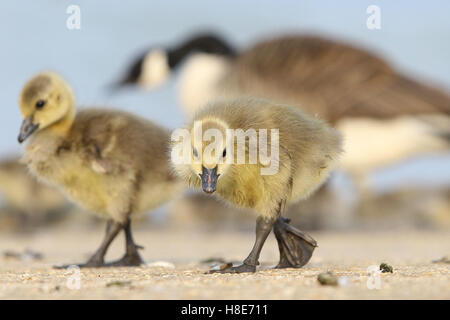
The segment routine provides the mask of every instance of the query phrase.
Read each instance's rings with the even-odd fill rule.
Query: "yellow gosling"
[[[97,213],[108,219],[106,234],[101,246],[88,261],[80,266],[85,267],[118,266],[135,266],[144,263],[138,252],[139,247],[133,241],[130,222],[133,215],[153,209],[171,199],[183,186],[171,172],[170,164],[167,158],[167,150],[170,139],[168,130],[146,120],[125,112],[103,109],[87,109],[76,113],[74,93],[68,83],[56,73],[47,72],[36,75],[24,87],[20,96],[20,109],[24,119],[18,140],[28,142],[25,151],[24,160],[31,172],[41,179],[59,187],[72,200],[90,211]],[[122,229],[126,236],[126,252],[123,258],[115,262],[105,264],[104,257],[110,244]]]
[[[253,249],[241,265],[211,272],[255,272],[261,250],[268,235],[273,228],[279,245],[280,257],[278,268],[293,267],[301,267],[308,262],[316,245],[316,241],[306,234],[289,225],[289,220],[281,217],[287,203],[306,198],[326,180],[330,172],[336,165],[341,149],[341,137],[336,131],[317,118],[303,114],[290,107],[277,105],[262,100],[249,99],[215,101],[197,113],[188,128],[191,139],[190,161],[184,163],[173,157],[180,146],[179,142],[172,145],[172,162],[177,173],[191,185],[208,193],[215,193],[236,206],[253,209],[258,215],[256,226],[256,239]],[[268,129],[266,144],[259,142],[259,146],[266,145],[267,153],[272,157],[277,152],[279,157],[274,157],[272,164],[263,161],[259,152],[257,162],[250,163],[251,146],[249,137],[245,145],[239,145],[229,129],[241,129],[246,132]],[[211,141],[216,142],[216,138],[210,140],[196,133],[200,127],[205,135],[209,128],[214,132],[219,132],[224,138],[212,148]],[[245,163],[237,163],[239,150],[245,150]],[[278,129],[278,151],[272,148],[277,142],[276,135],[270,135],[271,129]],[[278,167],[275,171],[262,174],[262,170],[271,168],[273,163]]]

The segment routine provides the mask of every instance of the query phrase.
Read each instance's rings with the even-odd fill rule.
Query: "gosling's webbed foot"
[[[128,267],[139,266],[145,263],[138,253],[136,252],[137,253],[132,255],[126,254],[120,259],[119,260],[108,263],[105,264],[105,267]]]
[[[92,256],[87,263],[81,264],[75,264],[56,266],[53,268],[60,269],[65,269],[75,265],[81,268],[115,267],[130,266],[138,266],[144,263],[138,252],[139,249],[143,249],[143,247],[135,244],[132,237],[130,221],[129,218],[125,224],[118,223],[111,220],[108,223],[105,237],[99,249]],[[109,263],[104,263],[104,257],[109,246],[121,229],[124,229],[126,237],[126,254],[120,260]]]
[[[307,234],[289,225],[290,219],[280,217],[275,224],[273,229],[278,243],[280,254],[280,263],[274,268],[299,268],[308,263],[317,244],[313,238]]]
[[[231,262],[227,264],[223,265],[220,269],[216,270],[210,270],[205,274],[222,273],[254,273],[256,270],[256,266],[252,265],[242,264],[238,266],[233,267]]]
[[[135,244],[133,244],[133,246],[127,250],[126,254],[120,259],[119,260],[108,263],[105,264],[106,267],[124,267],[139,266],[146,263],[144,261],[138,253],[138,249],[143,249],[143,247]]]

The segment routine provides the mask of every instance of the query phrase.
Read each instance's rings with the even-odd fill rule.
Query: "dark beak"
[[[23,120],[22,124],[18,138],[19,143],[21,143],[26,140],[29,136],[37,130],[39,126],[39,124],[34,124],[33,122],[33,118],[31,117],[27,117],[27,118]]]
[[[202,167],[202,172],[201,176],[202,184],[202,188],[204,192],[210,194],[216,191],[216,186],[219,175],[217,173],[217,165],[216,167],[212,169],[208,169],[204,167]]]

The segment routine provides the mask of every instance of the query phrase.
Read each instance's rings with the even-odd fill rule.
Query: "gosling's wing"
[[[167,151],[170,138],[169,131],[146,119],[135,116],[135,115],[117,110],[103,109],[88,109],[78,113],[76,123],[78,133],[82,142],[82,147],[87,155],[87,159],[90,163],[93,170],[99,173],[106,174],[113,172],[123,172],[127,171],[136,173],[140,171],[145,174],[149,173],[162,175],[168,170]]]
[[[321,38],[292,36],[277,39],[261,43],[248,50],[236,58],[235,65],[228,77],[237,89],[246,93],[261,95],[280,102],[297,104],[312,114],[317,114],[333,123],[341,117],[358,116],[385,118],[408,114],[442,113],[450,115],[450,96],[444,92],[401,75],[382,59],[365,51]]]
[[[75,123],[74,131],[78,138],[84,156],[90,165],[93,171],[103,174],[108,174],[119,170],[126,159],[126,154],[123,149],[123,130],[127,125],[127,121],[126,114],[117,111],[104,109],[87,109],[78,113]]]
[[[94,171],[98,173],[105,174],[111,173],[113,172],[112,167],[112,162],[109,160],[107,159],[95,158],[91,160],[91,167]]]
[[[97,136],[91,136],[91,139],[87,142],[85,146],[87,151],[87,156],[91,166],[92,170],[98,173],[104,174],[108,174],[113,172],[114,168],[114,162],[112,158],[110,153],[108,153],[108,149],[113,146],[114,140],[114,136],[110,137],[109,136],[106,140],[104,135]]]

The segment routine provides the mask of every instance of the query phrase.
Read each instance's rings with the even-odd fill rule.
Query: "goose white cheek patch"
[[[145,87],[151,89],[159,86],[165,83],[169,79],[170,75],[170,66],[169,68],[167,53],[161,50],[153,50],[147,54],[143,62],[141,74],[139,78],[139,83]]]

